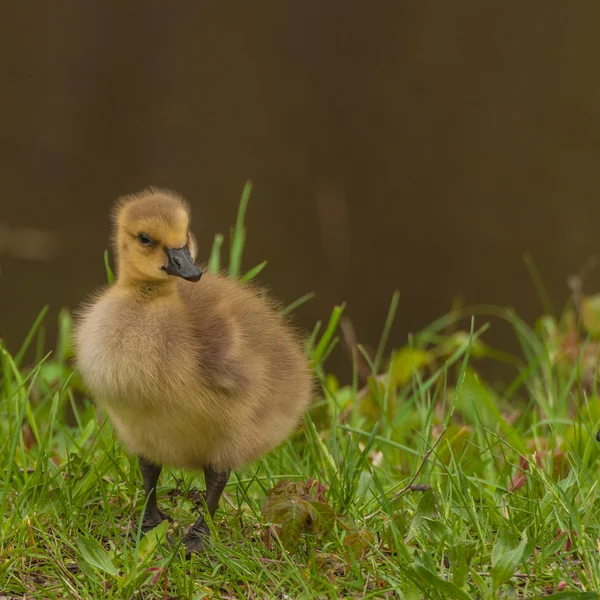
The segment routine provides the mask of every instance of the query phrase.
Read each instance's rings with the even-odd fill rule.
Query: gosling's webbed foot
[[[230,475],[230,471],[217,471],[209,464],[204,467],[206,486],[205,500],[209,516],[213,518],[220,498],[226,485]],[[201,552],[210,536],[210,531],[205,521],[204,516],[200,516],[194,525],[189,529],[184,538],[183,542],[186,548],[186,558],[190,558],[193,552]]]
[[[210,532],[208,527],[204,521],[200,522],[196,522],[188,531],[184,537],[183,541],[186,551],[186,558],[190,558],[194,552],[203,552],[206,543],[210,536]]]
[[[141,534],[143,536],[166,520],[173,523],[172,517],[158,508],[156,513],[144,515],[141,521]],[[135,544],[138,540],[138,530],[136,526],[129,531],[129,534],[122,534]],[[175,543],[169,533],[167,533],[165,539],[166,543],[171,546]]]
[[[167,513],[157,508],[149,513],[145,514],[142,520],[142,534],[144,535],[159,525],[164,521],[173,522],[172,517]],[[167,532],[166,541],[169,545],[173,545],[173,540]]]
[[[157,508],[153,511],[145,514],[142,520],[142,532],[146,533],[158,525],[165,520],[169,521],[171,524],[173,521],[172,517],[168,514]]]

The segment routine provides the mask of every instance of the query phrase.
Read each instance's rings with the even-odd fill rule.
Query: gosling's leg
[[[138,459],[140,470],[143,476],[145,495],[147,499],[146,509],[142,521],[142,531],[145,533],[158,525],[164,520],[172,521],[171,517],[159,509],[157,504],[156,487],[162,467],[151,462],[139,455]]]
[[[207,465],[204,470],[206,485],[206,503],[210,517],[213,518],[218,505],[219,500],[227,483],[230,476],[230,471],[217,471]],[[204,544],[204,539],[210,535],[208,527],[205,521],[204,515],[201,515],[196,522],[188,531],[184,538],[184,543],[186,547],[186,556],[190,556],[195,551],[202,551]]]

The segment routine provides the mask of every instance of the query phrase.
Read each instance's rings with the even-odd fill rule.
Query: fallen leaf
[[[374,535],[368,530],[363,528],[348,534],[344,537],[344,544],[353,559],[362,557],[367,549],[374,543]]]
[[[280,526],[278,534],[283,544],[289,549],[296,547],[303,531],[310,531],[320,538],[327,534],[333,527],[336,517],[335,510],[325,500],[325,486],[312,478],[304,482],[292,482],[288,480],[281,481],[268,492],[267,498],[261,509],[263,516],[268,520]]]

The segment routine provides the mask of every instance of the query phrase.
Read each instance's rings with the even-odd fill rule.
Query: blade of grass
[[[217,274],[221,267],[221,251],[224,240],[223,234],[216,234],[213,243],[209,260],[208,265],[209,272],[213,274]]]
[[[555,311],[548,292],[543,282],[536,264],[532,257],[529,253],[525,253],[523,257],[525,263],[534,284],[545,313],[551,315],[555,316]]]
[[[261,273],[265,266],[267,265],[267,261],[265,260],[254,267],[245,273],[240,279],[243,282],[249,282]]]
[[[377,375],[381,366],[383,355],[393,323],[397,309],[400,295],[399,291],[395,291],[392,296],[385,323],[376,354],[373,364],[373,376]]]
[[[290,304],[280,310],[280,315],[286,315],[292,312],[316,296],[312,291],[299,298]]]
[[[322,336],[313,353],[312,360],[313,365],[321,364],[323,358],[332,340],[345,307],[345,304],[334,307],[326,329]]]
[[[19,368],[24,356],[29,348],[30,345],[48,310],[49,307],[46,304],[42,309],[36,318],[23,343],[17,354],[15,355],[14,360],[15,365]]]
[[[248,181],[245,185],[242,194],[235,226],[232,236],[230,251],[229,276],[236,279],[240,274],[242,257],[245,241],[245,229],[244,222],[248,204],[252,188],[252,182]]]
[[[114,283],[115,279],[115,277],[110,265],[109,260],[109,254],[108,250],[104,250],[104,263],[107,280],[110,286]]]

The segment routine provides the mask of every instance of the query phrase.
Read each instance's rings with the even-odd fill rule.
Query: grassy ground
[[[585,297],[555,318],[549,312],[531,328],[508,309],[481,307],[453,312],[433,323],[396,350],[386,352],[388,332],[399,300],[394,294],[378,351],[371,357],[355,342],[338,306],[306,343],[321,389],[300,430],[280,448],[232,476],[215,519],[209,551],[186,562],[178,543],[202,502],[202,476],[176,471],[163,473],[159,490],[160,503],[176,518],[171,528],[176,547],[161,545],[167,523],[140,539],[136,521],[144,503],[136,461],[124,453],[109,425],[85,397],[69,364],[70,313],[61,312],[59,345],[50,356],[44,356],[42,312],[22,348],[15,356],[1,348],[0,411],[0,534],[0,597],[55,598],[389,598],[597,598],[600,587],[600,499],[597,431],[600,426],[600,401],[596,394],[598,300]],[[340,383],[326,373],[326,358],[335,345],[340,325],[354,357],[354,381]],[[502,319],[511,324],[522,349],[518,356],[505,355],[485,345],[487,322]],[[478,366],[487,359],[509,363],[515,380],[495,390],[478,375]],[[244,240],[243,217],[247,196],[232,234],[230,273],[238,276]],[[219,268],[222,238],[217,236],[210,268]],[[37,346],[37,366],[23,366],[23,356]]]

